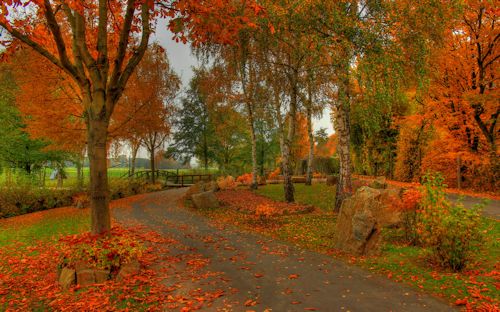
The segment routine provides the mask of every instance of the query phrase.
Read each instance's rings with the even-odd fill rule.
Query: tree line
[[[335,130],[335,152],[339,160],[339,177],[337,185],[335,211],[352,192],[352,173],[385,175],[403,180],[417,180],[427,168],[448,171],[459,163],[454,180],[494,189],[498,184],[497,122],[499,111],[496,71],[498,60],[498,42],[497,11],[492,1],[327,1],[166,1],[90,1],[93,5],[82,5],[83,1],[29,1],[11,0],[0,4],[0,27],[10,35],[6,55],[16,67],[31,67],[18,86],[24,98],[19,106],[30,134],[35,138],[47,138],[61,148],[65,141],[81,155],[84,146],[90,159],[91,183],[92,231],[100,234],[109,230],[109,198],[106,173],[108,148],[112,138],[123,136],[134,146],[146,145],[152,158],[171,129],[170,117],[175,120],[174,146],[167,153],[186,160],[196,155],[206,167],[211,159],[226,171],[245,148],[251,156],[252,187],[257,187],[257,179],[266,155],[278,155],[278,165],[284,178],[285,200],[294,202],[293,164],[297,149],[305,149],[307,156],[307,177],[310,184],[315,150],[325,149],[317,144],[321,138],[313,133],[312,120],[329,106]],[[190,44],[199,57],[206,60],[205,66],[197,70],[185,97],[177,110],[170,104],[179,87],[179,78],[170,70],[161,47],[149,43],[159,18],[169,20],[168,26],[178,41]],[[297,135],[301,129],[308,133],[305,137]]]

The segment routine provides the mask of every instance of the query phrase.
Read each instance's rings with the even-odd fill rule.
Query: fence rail
[[[173,187],[179,187],[190,186],[197,183],[201,181],[212,181],[212,174],[180,174],[176,173],[166,170],[155,170],[157,171],[146,170],[136,171],[134,174],[127,174],[121,177],[123,178],[151,180],[154,173],[155,180],[164,182],[166,186]]]

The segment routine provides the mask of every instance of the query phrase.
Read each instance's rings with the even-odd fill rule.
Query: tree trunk
[[[297,97],[298,93],[297,91],[296,76],[294,76],[294,82],[292,85],[290,106],[289,115],[289,125],[288,130],[287,137],[284,141],[283,152],[283,165],[282,165],[284,180],[284,189],[285,201],[290,202],[294,202],[294,186],[292,180],[291,155],[291,147],[295,134],[295,130],[297,103]]]
[[[75,162],[77,173],[77,186],[76,186],[79,191],[83,188],[82,170],[82,161],[79,159],[78,158]]]
[[[257,157],[257,142],[255,130],[254,118],[253,114],[253,110],[250,103],[247,103],[247,108],[248,118],[251,134],[252,156],[252,182],[250,186],[251,189],[257,189],[258,187],[258,183],[257,178],[258,174]]]
[[[310,102],[308,107],[307,108],[307,128],[309,140],[309,150],[307,164],[306,177],[306,181],[305,185],[310,186],[312,185],[312,178],[313,174],[312,169],[314,154],[314,139],[312,127],[312,106],[311,108],[312,103]]]
[[[131,163],[130,176],[132,176],[135,174],[136,162],[138,150],[140,146],[140,144],[139,144],[132,146],[132,156]]]
[[[28,175],[32,174],[31,173],[31,164],[29,163],[25,163],[25,170]]]
[[[206,130],[203,135],[203,153],[204,163],[205,171],[208,171],[208,146]]]
[[[90,195],[91,217],[91,230],[93,234],[102,234],[110,231],[111,226],[109,206],[109,195],[107,169],[107,150],[106,146],[107,140],[107,136],[108,122],[104,120],[97,120],[89,117],[88,124],[88,154],[90,166]]]
[[[339,83],[339,97],[337,105],[332,106],[335,119],[335,129],[338,136],[338,145],[337,150],[340,160],[340,169],[338,183],[337,185],[334,212],[339,212],[342,202],[352,194],[351,169],[350,140],[350,89],[349,74],[346,73],[340,85]]]
[[[156,175],[155,177],[156,172],[155,163],[155,149],[154,144],[150,147],[149,152],[150,150],[150,166],[152,175],[151,176],[151,183],[154,184],[155,184],[156,180]]]

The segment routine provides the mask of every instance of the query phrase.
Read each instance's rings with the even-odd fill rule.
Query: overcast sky
[[[172,34],[166,27],[158,26],[157,32],[155,34],[153,39],[159,42],[167,51],[171,65],[181,78],[185,88],[187,86],[193,74],[191,67],[196,67],[198,64],[196,57],[192,55],[189,45],[181,43],[176,43],[172,38]],[[333,128],[330,119],[330,111],[325,111],[323,118],[314,121],[314,129],[318,130],[321,128],[326,128],[329,134],[333,133]]]

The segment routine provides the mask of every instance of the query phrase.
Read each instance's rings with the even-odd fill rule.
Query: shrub
[[[112,227],[110,235],[93,235],[89,233],[78,235],[69,236],[61,239],[61,255],[60,263],[62,267],[75,267],[77,263],[83,263],[92,268],[110,270],[114,272],[122,265],[137,259],[142,255],[144,248],[135,238],[122,229],[117,227]]]
[[[282,168],[278,167],[268,175],[268,179],[273,180],[278,178],[278,177],[281,173],[281,169]]]
[[[423,196],[421,202],[421,207],[417,231],[420,239],[424,246],[429,248],[431,261],[432,260],[444,268],[449,268],[455,271],[459,271],[465,268],[468,263],[472,260],[474,255],[482,245],[483,239],[480,229],[481,215],[481,207],[477,205],[471,209],[467,209],[460,205],[452,205],[446,200],[442,176],[427,174],[424,178],[424,183],[422,189]]]
[[[72,198],[73,192],[72,190],[64,190],[60,189],[54,190],[41,188],[33,186],[29,183],[13,183],[6,186],[1,186],[0,197],[0,218],[10,217],[33,212],[64,206],[70,206],[73,202]]]
[[[73,206],[77,207],[78,208],[84,208],[89,206],[90,202],[88,194],[84,192],[80,193],[78,193],[74,195],[73,196]]]
[[[412,245],[418,245],[418,237],[417,228],[419,212],[419,206],[422,196],[421,192],[416,189],[410,189],[403,192],[401,200],[394,203],[393,209],[401,214],[402,220],[402,228],[404,235],[404,241]]]
[[[244,185],[250,185],[252,182],[253,177],[252,173],[247,173],[240,176],[236,179],[236,182],[240,183]]]
[[[256,207],[255,212],[255,216],[259,218],[262,221],[269,221],[273,216],[277,214],[277,210],[272,206],[269,204],[261,204]]]
[[[232,176],[227,176],[225,177],[220,177],[217,179],[217,183],[220,189],[223,190],[231,189],[235,189],[237,186],[236,182]]]

